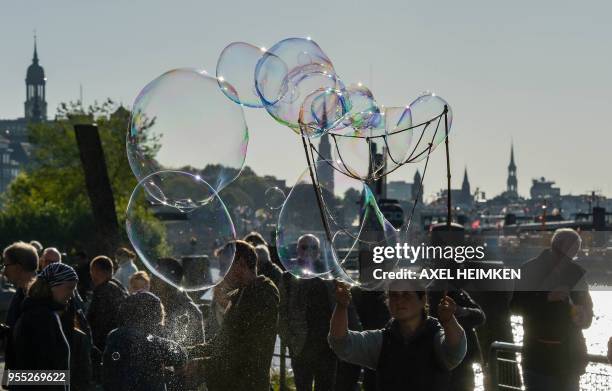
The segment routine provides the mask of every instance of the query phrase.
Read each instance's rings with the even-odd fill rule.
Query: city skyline
[[[612,102],[607,92],[612,84],[612,77],[602,70],[610,67],[610,56],[595,48],[610,38],[602,12],[594,7],[555,6],[560,15],[543,17],[548,9],[541,4],[497,10],[483,4],[473,15],[456,5],[450,5],[434,19],[425,4],[406,5],[394,3],[392,9],[406,11],[406,41],[399,38],[400,26],[372,20],[373,36],[365,34],[354,25],[346,25],[346,34],[355,37],[363,50],[351,50],[336,39],[337,26],[328,31],[324,28],[339,7],[329,3],[330,14],[309,23],[290,16],[290,10],[274,10],[282,16],[274,29],[259,28],[253,19],[265,26],[273,17],[254,5],[252,17],[238,16],[224,25],[209,15],[202,15],[202,23],[198,23],[180,7],[167,7],[157,2],[150,2],[151,22],[135,30],[129,24],[129,13],[136,14],[138,3],[119,8],[119,2],[111,1],[105,6],[74,6],[66,14],[62,8],[43,4],[35,11],[25,5],[10,5],[8,22],[0,27],[0,33],[12,39],[0,42],[0,50],[7,55],[0,78],[0,119],[23,117],[25,71],[32,53],[32,29],[38,30],[38,54],[48,76],[47,95],[49,118],[53,117],[58,103],[79,98],[79,85],[83,84],[86,104],[109,97],[128,106],[147,82],[168,69],[186,66],[198,66],[214,71],[218,54],[230,41],[245,40],[266,47],[287,36],[312,36],[331,57],[341,77],[348,82],[361,81],[370,86],[380,103],[391,105],[407,104],[424,89],[433,90],[450,102],[455,116],[451,133],[452,186],[459,189],[466,165],[473,190],[478,188],[490,198],[506,190],[510,143],[514,143],[519,195],[528,196],[532,179],[543,177],[556,182],[563,194],[584,194],[597,189],[607,196],[612,195],[612,184],[606,170],[612,159],[606,148],[612,139],[605,131],[608,125],[600,116]],[[275,123],[265,112],[245,109],[251,136],[247,164],[260,174],[270,174],[286,180],[290,186],[307,165],[299,141],[292,131]],[[443,148],[433,153],[425,180],[426,196],[446,186]],[[118,19],[110,30],[86,24],[85,16],[91,14]],[[420,164],[402,168],[388,179],[410,181]],[[298,6],[295,11],[311,17],[316,11]],[[155,24],[176,27],[156,32]],[[357,13],[352,8],[343,14],[348,19]],[[194,11],[203,8],[196,2],[191,2]],[[422,33],[430,43],[415,38]],[[397,21],[397,15],[384,15],[392,21]],[[192,23],[178,24],[182,18]],[[29,20],[27,26],[16,21]]]

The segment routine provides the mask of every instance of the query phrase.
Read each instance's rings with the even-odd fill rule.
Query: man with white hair
[[[334,296],[335,287],[332,281],[322,279],[318,276],[329,271],[321,256],[321,248],[320,241],[314,234],[304,234],[298,238],[296,246],[296,258],[292,263],[292,270],[283,273],[279,285],[280,296],[279,319],[279,333],[288,348],[294,373],[295,386],[297,391],[311,391],[314,384],[314,389],[324,391],[332,391],[335,383],[337,363],[336,357],[327,342],[330,321],[335,301]],[[290,273],[297,271],[305,278],[298,278]]]
[[[52,263],[62,263],[62,258],[61,254],[57,248],[53,247],[49,247],[44,249],[41,256],[40,261],[40,265],[39,270],[43,270],[47,266]]]
[[[586,345],[582,330],[590,327],[593,315],[593,305],[585,278],[585,269],[575,261],[581,246],[581,236],[572,229],[558,229],[553,235],[550,248],[545,250],[537,257],[529,261],[521,267],[521,280],[516,286],[511,305],[515,313],[523,316],[524,344],[522,363],[524,383],[527,391],[540,390],[579,390],[579,376],[584,373],[587,364]]]

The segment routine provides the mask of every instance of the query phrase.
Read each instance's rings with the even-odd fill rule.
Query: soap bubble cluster
[[[146,85],[135,100],[126,145],[130,166],[138,181],[129,203],[126,223],[130,241],[151,272],[166,282],[184,290],[206,289],[218,283],[228,271],[234,256],[232,243],[236,237],[235,227],[222,199],[223,190],[238,178],[245,164],[249,135],[243,108],[263,109],[276,121],[299,135],[306,151],[308,165],[287,194],[278,187],[267,188],[264,196],[267,209],[278,214],[276,241],[279,258],[285,268],[299,278],[337,278],[360,285],[366,289],[381,289],[375,282],[363,278],[371,266],[362,257],[374,245],[392,245],[399,241],[399,231],[386,220],[368,183],[382,178],[405,164],[424,160],[446,138],[452,123],[452,110],[446,101],[433,93],[424,93],[409,104],[383,106],[369,88],[361,83],[345,84],[331,59],[313,39],[293,37],[281,40],[267,48],[245,42],[232,42],[223,49],[218,58],[215,77],[202,70],[185,68],[168,71]],[[321,156],[311,140],[328,136],[333,156]],[[168,258],[181,263],[185,272],[179,279],[162,266]]]

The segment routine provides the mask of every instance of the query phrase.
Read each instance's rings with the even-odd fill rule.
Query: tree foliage
[[[78,104],[72,103],[60,105],[56,121],[29,125],[30,163],[11,184],[3,196],[3,209],[0,213],[0,229],[3,245],[16,240],[39,240],[45,245],[53,245],[67,249],[72,248],[78,249],[91,247],[94,236],[94,227],[90,204],[85,185],[85,181],[73,127],[75,123],[95,122],[98,127],[120,224],[124,223],[125,209],[136,180],[131,173],[125,151],[125,133],[129,123],[130,112],[108,100],[101,104],[95,104],[85,109]]]

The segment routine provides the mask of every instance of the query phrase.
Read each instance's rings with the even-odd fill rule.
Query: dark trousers
[[[334,391],[334,387],[336,375],[337,360],[335,355],[323,353],[319,355],[315,354],[300,355],[292,358],[291,363],[294,374],[294,379],[296,387],[296,391],[312,391],[314,386],[314,391]]]
[[[364,368],[363,387],[362,387],[364,391],[377,391],[377,378],[376,371]]]
[[[579,391],[579,376],[575,375],[562,374],[552,375],[543,374],[526,369],[523,372],[524,383],[526,391]]]
[[[361,373],[361,367],[340,360],[338,361],[336,378],[335,391],[355,391],[359,390],[358,385],[359,378]]]
[[[449,391],[473,391],[475,387],[475,377],[471,361],[466,362],[462,362],[458,367],[451,371],[451,378]]]

